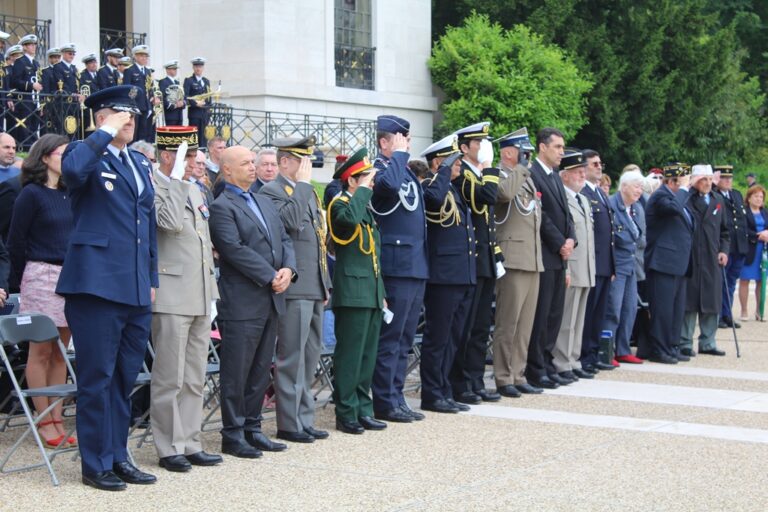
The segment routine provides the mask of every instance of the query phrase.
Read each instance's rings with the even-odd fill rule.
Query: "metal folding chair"
[[[334,348],[330,348],[323,346],[314,379],[311,388],[315,388],[319,383],[319,387],[314,390],[313,396],[317,402],[319,396],[326,388],[330,391],[329,398],[324,401],[323,407],[327,406],[334,390],[333,375],[333,366]]]
[[[0,473],[9,473],[33,469],[44,466],[48,469],[53,484],[58,486],[59,482],[51,464],[55,456],[63,453],[77,450],[76,447],[58,447],[52,450],[47,450],[36,430],[40,419],[46,417],[53,408],[66,399],[76,397],[76,377],[66,353],[66,349],[59,338],[57,329],[50,317],[40,314],[31,314],[27,315],[0,316],[0,356],[12,382],[14,390],[12,395],[19,399],[19,404],[23,411],[27,427],[25,431],[10,448],[0,463]],[[37,343],[44,343],[54,340],[63,357],[73,383],[28,389],[23,389],[14,372],[14,368],[5,349],[22,342]],[[44,462],[7,468],[6,467],[11,458],[30,434],[32,434]],[[31,397],[47,397],[56,399],[35,419],[27,402]],[[65,436],[70,437],[74,429]]]

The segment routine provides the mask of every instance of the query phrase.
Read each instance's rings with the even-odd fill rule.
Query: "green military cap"
[[[369,159],[367,148],[364,147],[358,150],[343,163],[336,171],[333,176],[334,179],[338,179],[345,182],[352,176],[356,176],[365,173],[370,170],[373,166]]]

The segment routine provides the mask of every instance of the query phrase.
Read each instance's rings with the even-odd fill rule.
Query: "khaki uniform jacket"
[[[574,222],[575,235],[579,241],[568,260],[567,272],[571,279],[570,287],[585,287],[589,288],[595,286],[595,239],[591,206],[587,198],[579,194],[580,206],[577,202],[577,197],[573,196],[570,191],[566,190],[569,205]]]
[[[156,169],[154,174],[157,232],[159,284],[152,308],[153,312],[194,316],[210,315],[211,301],[218,299],[219,295],[213,269],[213,258],[208,223],[204,216],[205,208],[200,190],[192,183],[173,179],[169,180]]]
[[[496,239],[504,257],[504,268],[536,272],[544,272],[540,232],[541,220],[541,206],[534,183],[530,176],[530,170],[520,164],[511,169],[501,166],[497,203],[494,210],[496,225]],[[529,213],[525,210],[534,201],[534,207]]]

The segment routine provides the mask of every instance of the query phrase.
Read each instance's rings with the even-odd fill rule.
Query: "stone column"
[[[99,0],[37,0],[37,18],[52,20],[50,34],[51,38],[50,46],[59,46],[66,43],[75,43],[77,50],[77,55],[75,59],[75,63],[79,69],[84,68],[80,59],[85,54],[94,53],[98,56],[100,52],[99,17]]]

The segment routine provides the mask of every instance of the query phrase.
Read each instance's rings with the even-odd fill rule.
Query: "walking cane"
[[[726,293],[729,309],[731,312],[731,325],[735,344],[736,348],[737,358],[740,358],[740,351],[737,336],[735,324],[733,318],[732,301],[730,293]],[[721,265],[721,269],[723,280],[723,286],[727,286],[727,279],[725,267]]]

